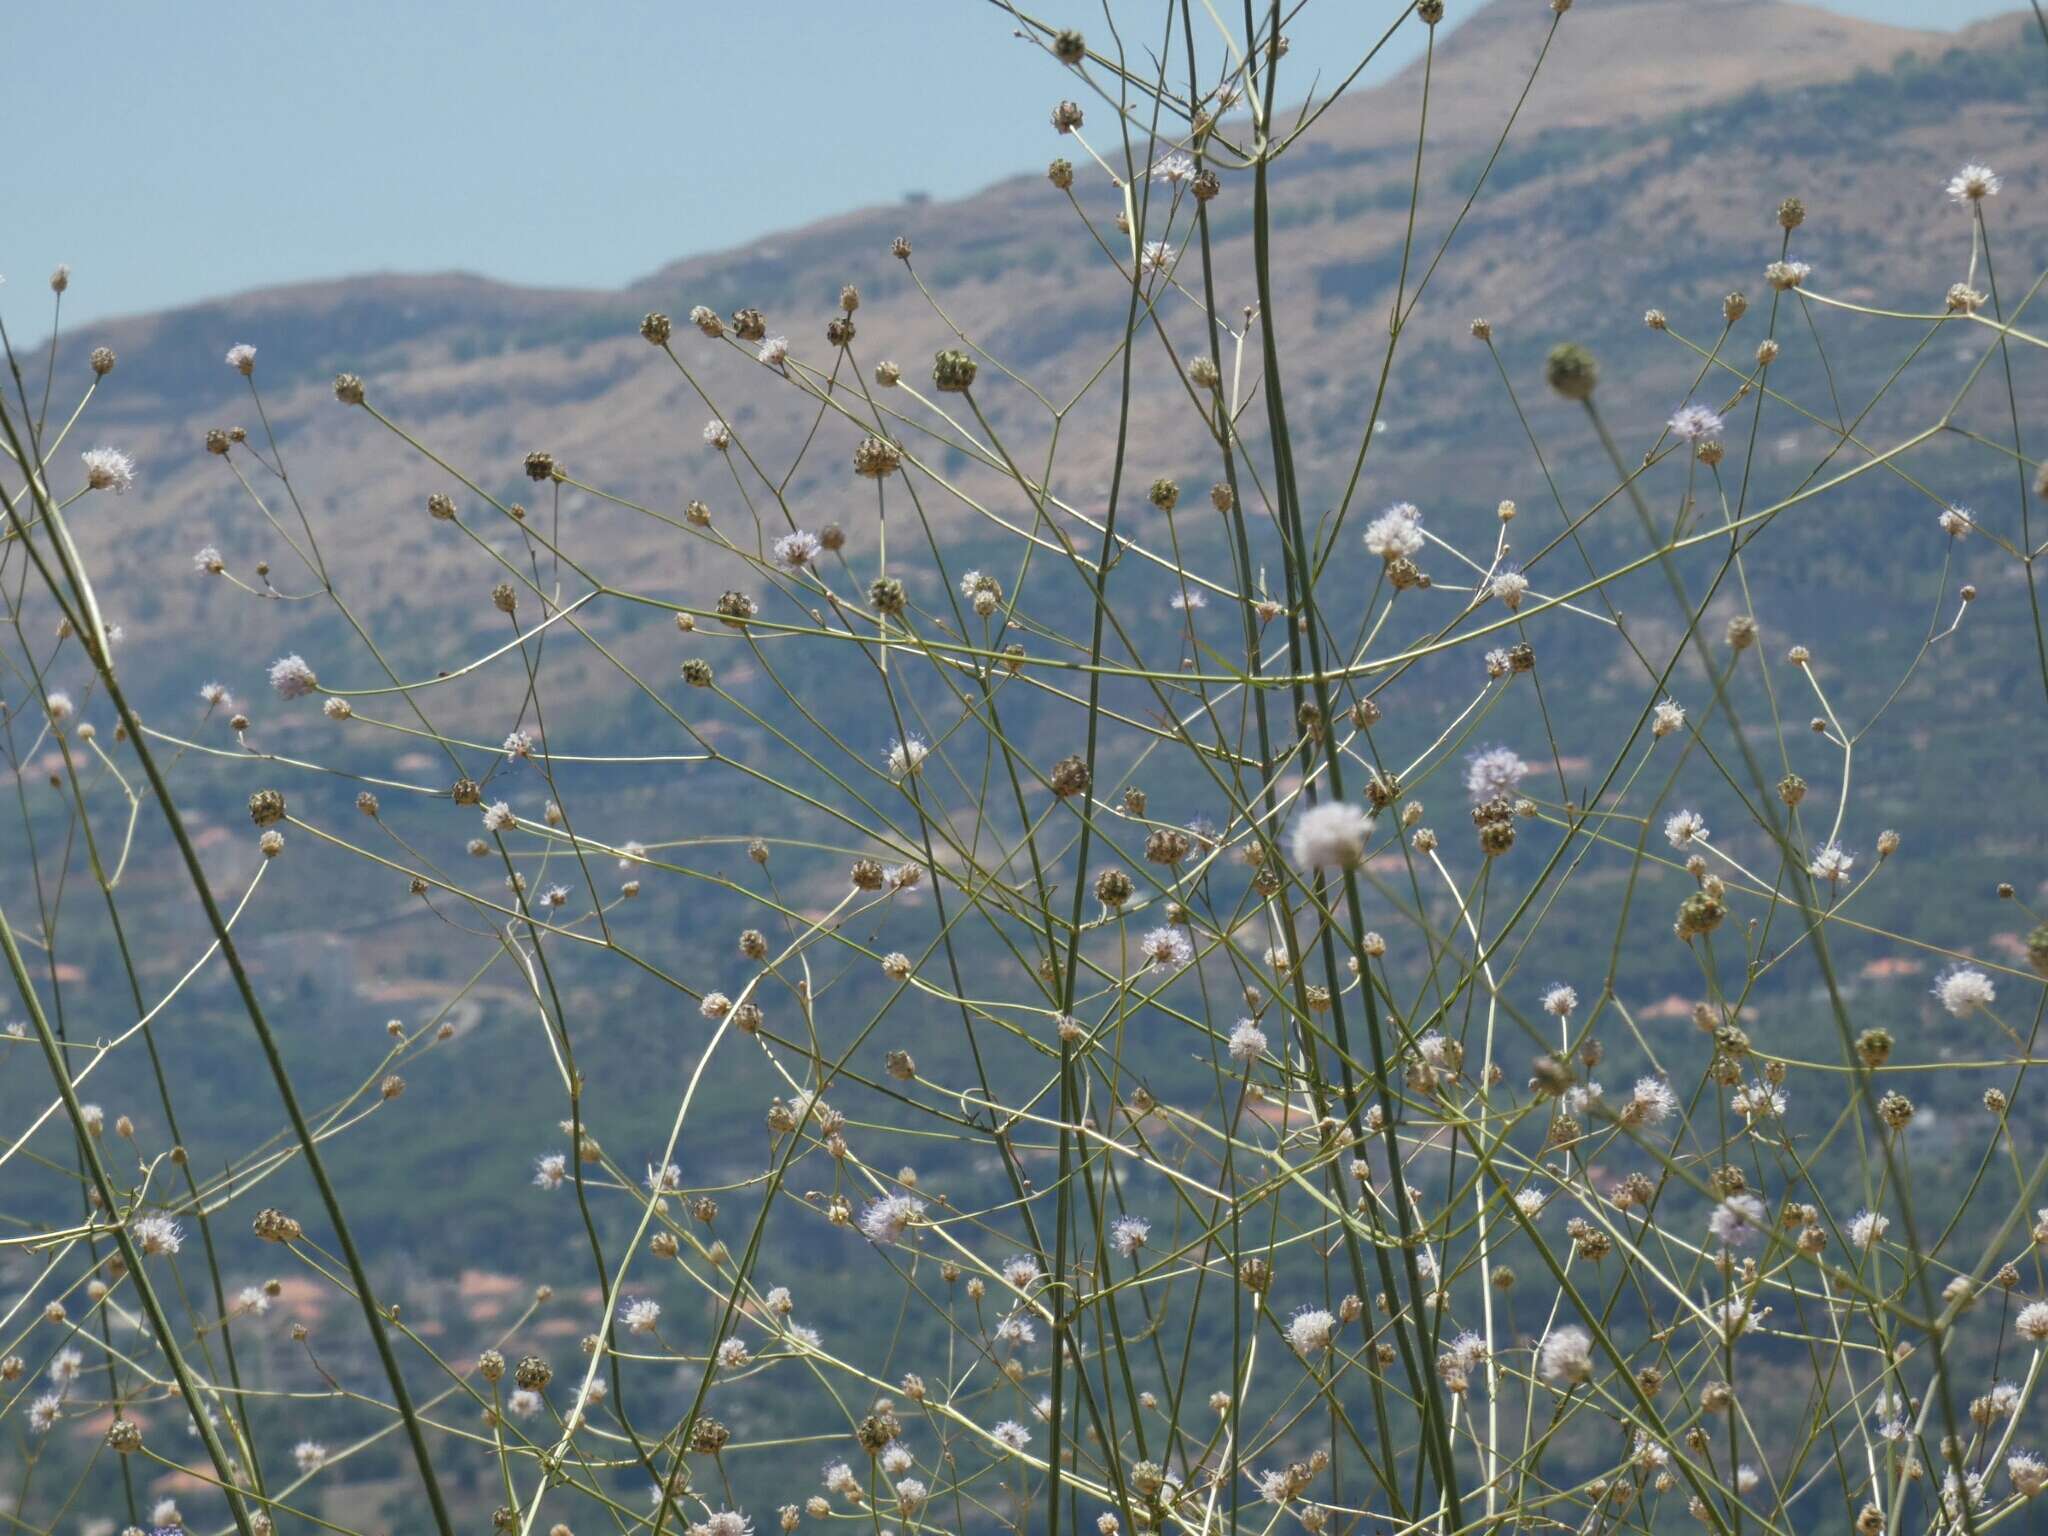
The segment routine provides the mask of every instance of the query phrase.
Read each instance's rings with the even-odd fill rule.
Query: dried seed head
[[[1083,36],[1078,30],[1067,28],[1056,33],[1052,44],[1055,57],[1063,64],[1075,67],[1086,59],[1086,45]]]
[[[653,346],[665,346],[672,336],[672,323],[669,315],[659,312],[650,312],[643,319],[640,325],[640,335]]]
[[[933,383],[940,392],[965,392],[971,388],[979,367],[972,355],[957,349],[947,349],[936,354],[933,369]]]

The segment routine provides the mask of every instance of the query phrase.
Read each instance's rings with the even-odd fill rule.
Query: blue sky
[[[222,5],[109,0],[89,7],[27,3],[9,8],[8,215],[0,227],[7,318],[19,337],[44,331],[42,279],[60,260],[75,268],[67,318],[142,311],[274,283],[379,270],[468,270],[529,284],[610,287],[686,255],[915,191],[950,197],[1043,161],[1053,150],[1043,116],[1064,85],[1059,69],[1012,36],[1016,22],[984,0],[745,0],[718,5],[670,0],[352,0],[331,4]],[[1319,0],[1289,32],[1302,57],[1348,66],[1397,11],[1393,0]],[[1956,25],[2013,8],[2013,0],[1831,0],[1827,8],[1905,25]],[[1100,0],[1059,0],[1041,14],[1102,33]],[[1120,19],[1152,25],[1157,4],[1115,0]],[[1377,74],[1407,61],[1390,50]]]

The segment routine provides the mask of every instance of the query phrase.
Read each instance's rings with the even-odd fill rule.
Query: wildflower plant
[[[0,922],[8,978],[0,1370],[15,1523],[233,1530],[580,1531],[1272,1531],[1991,1529],[2048,1489],[2038,1390],[2048,1338],[2048,1126],[2030,1104],[2048,934],[2029,909],[2017,943],[1894,921],[1930,868],[1888,823],[1892,708],[1953,665],[1980,582],[1999,580],[2025,669],[1998,707],[2037,718],[2048,689],[2031,528],[2047,489],[2022,421],[2048,345],[1994,265],[2001,176],[1974,163],[1923,189],[1962,229],[1940,307],[1869,297],[1789,198],[1753,254],[1756,297],[1659,293],[1647,327],[1693,379],[1683,397],[1625,410],[1591,349],[1480,319],[1455,344],[1486,360],[1525,467],[1476,506],[1380,472],[1380,423],[1436,272],[1513,138],[1514,91],[1453,221],[1424,234],[1421,121],[1384,347],[1344,378],[1346,441],[1308,430],[1289,243],[1275,193],[1354,79],[1293,57],[1281,7],[1249,8],[1226,43],[1173,0],[1151,46],[1009,13],[1056,99],[1049,186],[1113,313],[1081,378],[1040,381],[966,323],[908,238],[894,242],[886,308],[847,282],[819,318],[680,295],[637,327],[693,478],[669,501],[637,492],[630,467],[537,448],[497,465],[459,463],[409,422],[398,381],[345,372],[330,387],[352,453],[417,475],[440,578],[371,605],[326,553],[351,535],[294,471],[259,348],[221,338],[246,419],[195,444],[252,515],[260,547],[205,531],[172,564],[215,589],[221,643],[145,712],[113,614],[144,602],[87,558],[80,527],[148,515],[151,463],[73,442],[120,372],[103,348],[68,415],[14,341],[0,415],[2,747],[18,787]],[[1877,485],[1913,501],[1933,614],[1898,675],[1872,679],[1859,633],[1806,634],[1770,552],[1802,519],[1842,516]],[[437,979],[413,1015],[337,1044],[307,1026],[313,936],[369,933]],[[392,1237],[441,1179],[407,1148],[454,1126],[483,1243]],[[1971,363],[1937,420],[1898,427],[1881,404],[1938,335]],[[1835,325],[1901,340],[1867,382],[1828,365]],[[1926,970],[1909,1004],[1871,997],[1847,955]],[[1569,3],[1524,18],[1532,88]],[[1793,471],[1763,448],[1792,421],[1824,445]],[[249,655],[238,628],[254,612],[285,626],[274,655]],[[620,558],[621,525],[659,537],[659,559]],[[284,910],[316,913],[299,943],[268,929]],[[1445,7],[1422,0],[1395,27],[1434,29]]]

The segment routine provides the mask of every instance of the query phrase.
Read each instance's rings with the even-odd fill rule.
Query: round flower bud
[[[1177,483],[1168,477],[1160,477],[1153,482],[1148,490],[1148,499],[1153,506],[1164,512],[1172,512],[1177,505],[1180,493]]]
[[[1069,28],[1058,31],[1053,41],[1053,53],[1061,63],[1071,66],[1079,65],[1086,59],[1086,45],[1082,34],[1077,30]]]
[[[1063,158],[1057,158],[1050,162],[1047,173],[1048,180],[1057,188],[1063,190],[1071,188],[1074,178],[1074,169],[1071,163]]]
[[[94,349],[90,355],[90,366],[95,375],[103,377],[110,373],[116,365],[116,354],[112,349],[103,346]]]
[[[957,349],[949,349],[936,353],[933,370],[934,386],[942,392],[965,392],[971,387],[976,376],[978,366],[972,355]]]
[[[526,475],[537,482],[563,478],[563,473],[550,453],[543,451],[534,451],[526,454],[523,462]]]
[[[1083,109],[1078,103],[1070,100],[1057,102],[1050,115],[1050,122],[1057,132],[1064,135],[1082,126],[1085,120]]]
[[[1786,197],[1778,206],[1776,217],[1781,227],[1788,231],[1795,229],[1803,223],[1806,215],[1805,206],[1801,200],[1795,197]]]
[[[854,451],[853,465],[857,474],[866,478],[881,479],[893,473],[900,467],[901,454],[896,445],[882,437],[871,435],[864,438]]]
[[[1214,170],[1206,167],[1196,173],[1190,184],[1191,192],[1198,202],[1205,203],[1214,199],[1220,192],[1220,178]]]
[[[668,315],[658,312],[651,312],[643,318],[640,327],[640,335],[652,345],[661,346],[668,342],[672,334],[672,322]]]
[[[427,507],[431,517],[437,520],[453,520],[456,515],[456,508],[452,498],[443,493],[434,493],[428,497]]]
[[[1130,878],[1121,868],[1111,867],[1098,872],[1094,884],[1095,895],[1104,906],[1113,910],[1119,908],[1132,898],[1134,887]]]
[[[1065,798],[1087,793],[1092,778],[1086,760],[1078,755],[1070,755],[1055,764],[1049,776],[1049,784],[1055,797]]]
[[[472,807],[481,803],[481,787],[474,781],[465,777],[454,782],[450,790],[450,796],[453,803],[459,806]]]
[[[365,395],[363,380],[358,376],[347,373],[337,374],[333,384],[334,395],[338,401],[346,405],[360,406],[364,403]]]
[[[116,1417],[107,1431],[106,1442],[110,1449],[124,1455],[140,1451],[144,1442],[140,1426],[132,1420],[122,1417]]]
[[[878,613],[886,615],[900,615],[907,610],[907,593],[902,582],[895,577],[881,577],[871,583],[869,589],[869,601]]]
[[[1726,915],[1725,905],[1718,899],[1702,890],[1689,895],[1679,906],[1677,918],[1677,929],[1680,937],[1687,938],[1712,932],[1720,926]]]
[[[552,1377],[552,1369],[546,1360],[537,1355],[528,1355],[518,1362],[514,1372],[515,1385],[522,1390],[538,1392],[545,1390]]]
[[[1220,383],[1220,372],[1214,361],[1206,355],[1200,355],[1193,359],[1188,367],[1187,373],[1190,381],[1196,388],[1206,390],[1213,389]]]
[[[1417,16],[1427,25],[1434,27],[1443,19],[1445,8],[1442,0],[1420,0],[1416,9]]]
[[[699,688],[707,688],[712,685],[714,676],[711,665],[700,658],[690,658],[681,665],[681,676],[687,685]]]
[[[488,1383],[494,1384],[502,1379],[506,1370],[506,1362],[504,1356],[495,1349],[486,1349],[477,1358],[477,1369],[480,1376]]]
[[[260,828],[269,827],[284,819],[286,812],[286,801],[281,792],[274,789],[265,789],[252,794],[249,799],[248,806],[252,822]]]
[[[1589,350],[1577,343],[1561,343],[1551,349],[1546,359],[1546,379],[1552,389],[1566,399],[1582,401],[1590,398],[1597,384],[1598,376],[1597,362]]]
[[[1808,787],[1805,780],[1795,773],[1788,773],[1779,780],[1776,787],[1779,798],[1788,806],[1797,806],[1805,799]]]
[[[765,316],[757,309],[749,307],[736,310],[732,318],[732,326],[734,333],[741,341],[758,342],[766,339],[767,331]]]

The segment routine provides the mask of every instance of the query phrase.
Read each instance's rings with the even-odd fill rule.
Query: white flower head
[[[255,346],[245,343],[232,346],[225,355],[225,364],[246,376],[253,373],[257,351]]]
[[[1311,807],[1296,818],[1290,839],[1294,861],[1301,868],[1335,867],[1355,870],[1362,862],[1375,819],[1363,808],[1348,802],[1330,801]]]
[[[2002,187],[2002,180],[1991,168],[1978,164],[1966,164],[1947,183],[1947,195],[1952,202],[1967,207],[1977,204],[1987,197],[1997,195]]]
[[[1975,967],[1956,965],[1942,972],[1931,990],[1942,1006],[1953,1017],[1962,1018],[1989,1007],[1996,999],[1996,987],[1989,975]]]
[[[1696,405],[1686,405],[1678,409],[1668,420],[1668,428],[1676,436],[1693,445],[1711,441],[1719,441],[1724,431],[1724,422],[1719,415],[1707,407]]]
[[[1417,553],[1425,543],[1421,529],[1422,515],[1413,504],[1404,502],[1393,505],[1369,523],[1363,535],[1363,541],[1368,551],[1388,562]]]
[[[300,656],[295,653],[280,658],[273,663],[268,674],[271,685],[282,698],[291,699],[306,696],[318,688],[317,676],[311,666]]]
[[[1753,1194],[1736,1193],[1720,1201],[1710,1219],[1708,1228],[1715,1238],[1729,1247],[1744,1246],[1768,1226],[1768,1214],[1762,1201]]]
[[[892,742],[887,752],[887,766],[891,777],[901,779],[917,771],[929,753],[929,746],[919,737],[912,735],[901,740]]]
[[[1697,812],[1683,808],[1668,818],[1664,826],[1664,833],[1671,846],[1677,849],[1685,849],[1696,841],[1704,841],[1709,835],[1709,829],[1703,818]]]
[[[81,457],[86,471],[88,486],[94,490],[112,489],[118,494],[123,493],[133,485],[135,477],[135,464],[127,454],[109,447],[101,447],[82,452]]]
[[[1863,1209],[1851,1222],[1849,1232],[1850,1241],[1856,1248],[1868,1250],[1883,1238],[1890,1224],[1888,1217]]]
[[[772,546],[774,555],[778,562],[792,569],[800,569],[811,564],[821,551],[822,545],[817,535],[804,530],[797,530],[777,538]]]
[[[1163,926],[1147,932],[1140,942],[1140,950],[1153,969],[1163,971],[1178,969],[1191,963],[1194,957],[1194,949],[1191,940],[1180,928],[1169,926]]]
[[[1593,1373],[1591,1336],[1582,1328],[1568,1325],[1551,1330],[1544,1338],[1538,1350],[1538,1370],[1546,1379],[1576,1385],[1583,1384],[1591,1379]]]
[[[1653,737],[1660,739],[1682,728],[1686,717],[1684,708],[1668,698],[1659,702],[1653,709],[1651,725]]]
[[[1304,1356],[1312,1356],[1328,1348],[1334,1339],[1337,1323],[1333,1314],[1324,1309],[1304,1308],[1296,1313],[1286,1328],[1286,1337],[1297,1352]]]
[[[1268,1045],[1268,1037],[1251,1018],[1239,1019],[1228,1038],[1227,1049],[1231,1058],[1241,1064],[1248,1064],[1264,1053]]]
[[[1496,747],[1477,752],[1468,759],[1465,783],[1469,798],[1476,804],[1495,798],[1512,794],[1531,771],[1530,765],[1511,749]]]

